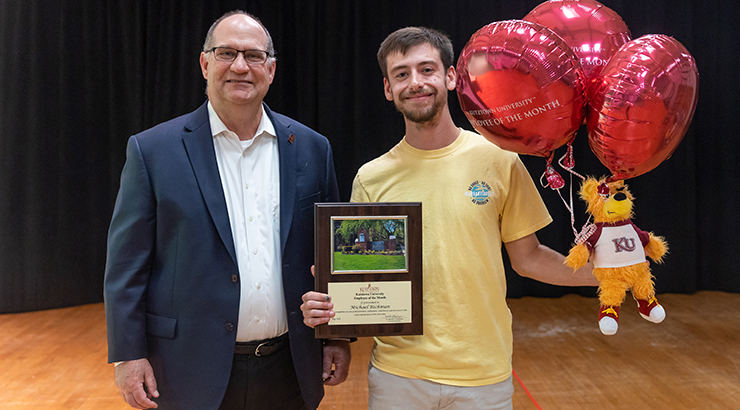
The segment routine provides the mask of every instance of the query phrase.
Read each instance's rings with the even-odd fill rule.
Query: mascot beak
[[[610,220],[621,220],[629,218],[632,210],[632,202],[625,193],[620,192],[610,196],[604,206],[604,212]]]

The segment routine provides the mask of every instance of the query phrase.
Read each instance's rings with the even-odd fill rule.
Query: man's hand
[[[332,340],[328,340],[324,346],[323,351],[323,374],[324,384],[332,386],[337,385],[345,381],[348,375],[349,367],[351,359],[351,350],[349,341]]]
[[[139,409],[158,408],[157,404],[150,399],[159,397],[157,386],[152,367],[146,358],[129,361],[125,361],[115,367],[115,383],[120,393],[127,404],[134,408]]]
[[[332,310],[334,306],[329,295],[313,291],[310,291],[302,296],[303,303],[300,307],[304,317],[304,324],[312,328],[321,324],[327,323],[331,318],[335,316],[335,312]]]

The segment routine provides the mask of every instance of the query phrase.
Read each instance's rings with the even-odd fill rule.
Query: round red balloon
[[[594,0],[552,0],[541,4],[533,9],[524,19],[548,27],[564,39],[567,44],[571,47],[577,56],[588,81],[594,79],[606,64],[610,58],[620,47],[631,39],[630,31],[625,23],[619,15],[611,9]]]
[[[589,104],[587,122],[590,147],[599,159],[613,174],[612,179],[625,179],[637,176],[652,170],[671,155],[685,134],[695,111],[698,95],[698,73],[695,61],[683,45],[673,38],[663,35],[646,35],[626,44],[615,53],[598,78]]]
[[[492,23],[476,31],[463,49],[457,63],[457,92],[462,109],[475,129],[490,141],[504,149],[522,154],[547,156],[554,150],[569,141],[578,129],[585,115],[584,78],[574,53],[562,39],[546,27],[519,19]]]

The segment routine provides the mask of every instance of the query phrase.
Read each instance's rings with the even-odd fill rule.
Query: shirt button
[[[254,253],[256,255],[258,252],[257,248],[256,250],[255,248],[253,251],[253,255]]]
[[[258,290],[262,288],[260,287],[262,287],[260,283],[258,283],[256,287]]]
[[[233,274],[231,280],[232,278],[232,282],[237,283],[239,279],[238,276],[239,275]]]
[[[245,189],[249,189],[249,184],[245,184]]]
[[[250,223],[251,222],[252,222],[254,218],[251,216],[249,218]]]
[[[261,320],[258,316],[256,319],[256,322],[260,322]]]
[[[226,323],[225,325],[225,329],[228,333],[229,332],[233,331],[234,327],[235,326],[231,323]]]

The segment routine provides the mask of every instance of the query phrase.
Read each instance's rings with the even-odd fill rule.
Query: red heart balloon
[[[462,109],[475,129],[490,141],[504,149],[522,154],[549,156],[551,152],[569,141],[578,129],[585,115],[584,77],[573,51],[559,36],[544,26],[520,20],[511,20],[491,23],[477,31],[462,50],[457,65],[457,93]]]
[[[606,64],[610,58],[622,45],[631,40],[630,30],[620,16],[613,10],[594,0],[552,0],[543,3],[534,8],[524,19],[548,27],[564,39],[567,44],[573,49],[578,58],[588,82],[595,78]]]
[[[688,129],[695,110],[698,96],[698,73],[695,61],[683,45],[673,38],[663,35],[646,35],[623,45],[612,57],[595,82],[588,110],[587,123],[590,147],[599,159],[613,174],[612,180],[625,179],[641,175],[655,168],[672,154]]]

